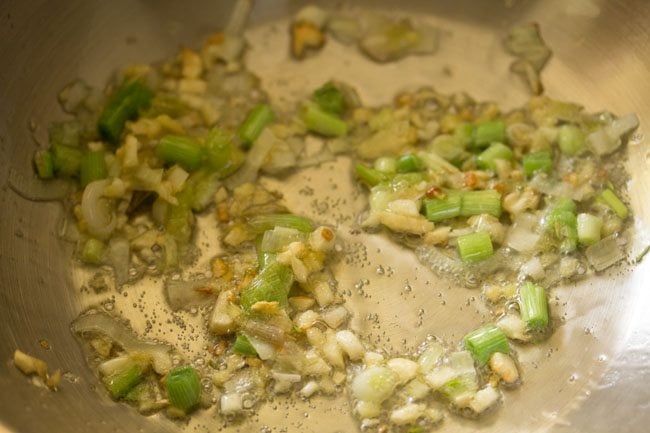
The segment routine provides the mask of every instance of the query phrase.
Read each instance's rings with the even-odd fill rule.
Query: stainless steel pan
[[[10,169],[30,171],[30,157],[37,146],[32,136],[44,141],[47,123],[63,117],[55,101],[58,90],[78,76],[100,87],[117,65],[138,61],[153,61],[171,55],[181,45],[199,45],[202,36],[222,26],[232,3],[223,1],[79,0],[5,0],[0,6],[0,274],[0,417],[0,429],[17,432],[136,431],[214,431],[224,425],[211,409],[185,427],[159,417],[146,418],[106,397],[84,360],[84,356],[68,327],[71,321],[90,300],[79,295],[69,269],[70,246],[57,238],[61,206],[25,201],[5,185]],[[286,25],[282,20],[302,4],[294,0],[259,1],[252,16],[250,65],[263,79],[264,86],[272,95],[300,94],[334,75],[358,87],[366,104],[383,102],[404,85],[432,85],[445,93],[464,89],[478,99],[491,99],[512,106],[523,103],[527,94],[521,83],[507,72],[508,60],[500,45],[500,36],[509,24],[537,20],[555,56],[542,74],[549,96],[583,102],[589,110],[607,109],[622,114],[633,110],[641,118],[641,128],[629,150],[630,194],[637,230],[631,246],[632,257],[649,242],[645,228],[650,222],[650,149],[644,135],[650,124],[650,32],[650,3],[644,0],[444,1],[377,1],[349,2],[401,13],[412,13],[438,24],[444,31],[439,54],[381,66],[366,61],[354,52],[331,43],[322,55],[298,65],[288,59]],[[504,408],[479,423],[449,416],[439,431],[550,432],[647,432],[650,417],[650,293],[647,289],[650,267],[647,260],[629,271],[625,267],[577,285],[558,288],[552,311],[563,322],[546,345],[518,350],[524,369],[524,387],[507,393]],[[353,326],[395,351],[411,348],[428,333],[455,338],[481,320],[477,310],[479,294],[441,280],[417,263],[411,254],[377,236],[359,235],[350,230],[363,202],[347,180],[347,167],[344,161],[278,182],[267,181],[283,191],[291,207],[322,219],[338,219],[352,259],[339,266],[340,289],[351,291],[350,304],[357,312]],[[267,405],[252,421],[230,427],[224,431],[260,431],[264,425],[278,431],[349,432],[355,429],[344,399]],[[72,373],[57,394],[32,386],[9,360],[18,347]],[[317,203],[307,202],[299,190],[307,184],[323,194]],[[378,265],[392,268],[392,276],[377,274]],[[120,294],[115,302],[127,309],[130,299]],[[50,341],[50,351],[39,347],[41,338]],[[348,199],[345,209],[336,198]]]

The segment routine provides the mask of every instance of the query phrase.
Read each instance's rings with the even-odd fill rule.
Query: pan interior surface
[[[350,432],[356,429],[345,394],[337,399],[280,400],[267,404],[250,420],[228,425],[211,408],[182,425],[159,416],[143,417],[132,408],[112,402],[98,383],[69,327],[72,320],[87,306],[109,304],[129,318],[137,332],[147,324],[137,311],[144,304],[167,315],[159,282],[147,280],[118,292],[95,296],[79,293],[86,274],[70,272],[72,246],[58,239],[58,230],[63,211],[59,205],[29,202],[17,196],[5,183],[12,170],[29,172],[31,155],[46,139],[47,123],[64,118],[56,102],[57,91],[79,76],[100,88],[115,68],[129,63],[154,61],[173,55],[179,46],[198,46],[204,35],[221,27],[232,2],[193,2],[187,7],[173,1],[59,1],[10,2],[0,8],[0,52],[8,61],[0,72],[0,157],[1,191],[0,310],[4,319],[0,340],[2,401],[0,420],[10,432],[73,431],[232,431]],[[650,8],[645,1],[599,1],[591,0],[418,2],[351,2],[342,7],[371,7],[429,22],[443,30],[438,53],[433,56],[410,57],[390,64],[374,64],[353,48],[330,40],[322,52],[300,63],[289,59],[287,16],[303,5],[300,1],[257,1],[247,39],[250,47],[245,62],[261,78],[263,87],[278,104],[291,103],[332,77],[356,87],[365,105],[386,104],[399,91],[428,85],[445,94],[463,90],[478,100],[493,100],[507,110],[527,101],[527,88],[507,70],[511,60],[502,49],[503,30],[516,23],[536,21],[554,54],[542,76],[547,96],[583,103],[588,111],[637,112],[642,124],[628,147],[629,198],[636,221],[628,255],[632,261],[650,241],[646,228],[650,222],[650,174],[647,169],[650,153],[644,135],[650,120],[650,83],[647,79]],[[439,431],[611,432],[624,425],[629,432],[644,432],[648,420],[650,335],[650,296],[644,287],[650,268],[647,260],[633,267],[623,266],[593,278],[554,289],[551,310],[560,324],[547,343],[517,347],[524,385],[505,394],[503,407],[478,422],[449,415]],[[263,178],[264,185],[282,192],[289,210],[335,226],[345,245],[345,257],[335,265],[339,290],[347,293],[347,305],[354,313],[353,328],[392,354],[412,353],[428,334],[455,341],[482,321],[485,313],[479,293],[442,279],[420,264],[412,253],[384,236],[359,232],[356,221],[365,204],[364,194],[352,181],[350,160],[344,157],[279,179]],[[58,394],[32,386],[9,360],[17,347],[69,372]],[[209,215],[199,226],[212,241],[203,256],[207,260],[218,248]],[[182,319],[201,327],[197,317],[188,312]],[[156,336],[175,339],[173,329]],[[52,348],[46,351],[38,345],[45,338]]]

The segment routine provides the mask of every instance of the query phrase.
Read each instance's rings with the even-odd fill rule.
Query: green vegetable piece
[[[462,193],[462,201],[460,213],[460,216],[470,216],[484,214],[484,213],[492,215],[496,217],[500,217],[502,211],[501,200],[501,195],[497,190],[488,190],[468,191]]]
[[[242,334],[238,334],[233,345],[233,350],[234,352],[245,356],[254,357],[258,355],[255,349],[252,345],[247,337]]]
[[[104,179],[107,177],[107,168],[105,160],[105,153],[102,151],[88,151],[82,158],[80,165],[80,182],[83,187],[94,181]]]
[[[446,383],[441,387],[438,390],[449,402],[454,403],[458,398],[462,398],[466,396],[475,394],[478,389],[478,384],[476,375],[472,373],[467,374],[461,374],[455,377]]]
[[[129,392],[132,389],[144,379],[144,374],[148,367],[144,363],[134,361],[127,363],[126,366],[113,374],[106,376],[102,379],[108,391],[114,399],[120,399],[126,396]]]
[[[154,118],[161,115],[167,115],[173,118],[181,117],[187,114],[191,111],[190,108],[177,97],[169,94],[156,94],[150,103],[148,108],[141,113],[141,117]]]
[[[258,263],[258,269],[263,269],[276,259],[277,255],[277,252],[271,251],[264,251],[263,245],[264,235],[258,235],[255,242],[256,252]]]
[[[330,82],[325,84],[313,92],[312,98],[321,109],[332,114],[339,116],[343,115],[347,109],[347,102],[344,95],[336,85]]]
[[[509,354],[510,350],[508,341],[502,330],[493,324],[486,324],[464,336],[464,343],[467,350],[471,353],[475,360],[480,365],[485,365],[489,360],[492,354],[497,352]]]
[[[68,121],[64,122],[56,122],[49,125],[48,134],[50,146],[61,146],[59,145],[74,147],[79,147],[81,142],[81,136],[83,132],[83,127],[79,122],[73,121]]]
[[[433,222],[437,222],[456,217],[460,215],[461,210],[462,196],[459,194],[450,194],[440,199],[424,199],[424,209],[426,218]]]
[[[418,156],[412,153],[401,156],[397,161],[396,171],[399,173],[407,173],[421,171],[422,169],[422,163]]]
[[[54,174],[54,170],[53,157],[52,153],[48,150],[40,150],[35,153],[34,158],[34,164],[38,177],[42,179],[49,179],[53,178]]]
[[[165,227],[166,233],[173,238],[179,251],[179,255],[182,257],[189,247],[190,242],[192,238],[194,222],[194,217],[191,206],[194,198],[193,193],[189,188],[185,188],[175,196],[179,200],[179,204],[170,206],[166,216]]]
[[[355,165],[355,173],[358,178],[363,182],[370,187],[380,184],[389,180],[391,176],[387,174],[372,168],[360,163]]]
[[[131,80],[123,83],[109,98],[98,120],[98,130],[101,137],[111,143],[115,144],[119,142],[126,122],[137,117],[139,111],[147,108],[154,96],[153,92],[138,80]]]
[[[80,168],[83,155],[82,150],[78,147],[74,147],[63,145],[55,145],[51,147],[54,172],[59,176],[68,177],[75,177],[79,175]]]
[[[476,149],[483,149],[493,143],[504,143],[506,139],[506,130],[505,123],[501,121],[490,121],[488,122],[483,122],[476,125],[473,131],[472,147]]]
[[[95,265],[101,263],[105,248],[104,243],[98,239],[90,238],[85,242],[81,252],[81,259],[84,263],[93,264]]]
[[[252,281],[250,285],[241,292],[240,299],[240,304],[244,311],[248,313],[253,305],[260,301],[277,302],[284,309],[287,305],[287,299],[289,291],[293,283],[293,275],[290,267],[276,262],[272,262],[263,268],[259,273]]]
[[[268,125],[274,120],[275,116],[269,105],[265,104],[258,104],[248,113],[246,118],[241,126],[239,130],[239,136],[245,146],[246,147],[250,147]]]
[[[313,229],[313,225],[311,221],[304,217],[291,214],[262,214],[251,217],[248,221],[249,228],[255,233],[262,233],[275,227],[283,227],[295,229],[302,232],[307,233],[311,232]]]
[[[563,154],[571,156],[581,153],[585,148],[585,139],[584,134],[580,128],[576,126],[567,124],[559,127],[558,140],[558,146]]]
[[[213,128],[209,133],[205,141],[205,150],[207,162],[213,170],[221,171],[232,164],[232,153],[233,148],[232,143],[232,134],[220,128]]]
[[[522,320],[525,322],[529,330],[534,331],[542,331],[546,329],[549,323],[548,304],[545,291],[542,286],[529,282],[522,285],[519,289],[519,305]]]
[[[538,172],[550,173],[553,168],[553,159],[550,151],[543,150],[538,152],[530,153],[524,156],[522,160],[523,166],[524,171],[527,177],[531,177]]]
[[[440,135],[433,139],[433,140],[427,148],[430,151],[432,151],[441,157],[453,164],[459,164],[469,157],[469,153],[465,151],[465,147],[471,140],[472,131],[469,131],[469,137],[467,140],[454,135]],[[460,129],[456,129],[458,132]]]
[[[477,156],[477,164],[479,168],[484,169],[496,170],[496,160],[500,159],[509,161],[513,159],[514,155],[511,149],[507,146],[501,143],[493,143],[493,144]]]
[[[564,197],[559,197],[545,218],[545,227],[554,234],[555,238],[561,241],[560,250],[566,253],[576,250],[578,240],[576,206],[572,200]]]
[[[493,255],[493,247],[490,236],[487,232],[476,232],[471,234],[462,235],[457,238],[457,245],[459,254],[462,261],[468,263],[475,263],[487,259]]]
[[[459,142],[464,149],[470,147],[473,141],[475,132],[475,126],[470,123],[460,123],[454,131],[454,136]]]
[[[163,137],[155,148],[156,156],[167,163],[178,164],[189,171],[193,171],[199,168],[204,160],[204,154],[203,149],[193,138],[182,136],[168,135]]]
[[[603,224],[603,220],[600,217],[586,213],[577,214],[577,234],[579,243],[586,246],[593,245],[601,239],[601,229]]]
[[[599,195],[599,199],[614,211],[616,215],[623,219],[627,218],[628,214],[628,210],[624,203],[620,199],[611,189],[606,189]]]
[[[181,410],[186,413],[198,405],[200,401],[201,397],[202,386],[198,372],[193,368],[188,366],[173,368],[166,377],[166,388],[169,401],[172,406]]]
[[[302,119],[308,130],[325,136],[334,136],[339,137],[347,135],[348,130],[348,126],[346,122],[333,114],[323,110],[316,105],[310,104],[305,107],[302,112]]]

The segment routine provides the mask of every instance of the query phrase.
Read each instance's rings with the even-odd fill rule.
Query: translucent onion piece
[[[72,323],[72,331],[83,336],[86,334],[100,334],[108,337],[127,352],[132,353],[140,352],[151,356],[153,367],[156,372],[162,375],[167,373],[171,369],[172,363],[169,346],[158,343],[141,341],[137,339],[132,331],[126,326],[109,315],[102,313],[95,313],[81,316]]]
[[[165,293],[169,306],[174,310],[179,310],[194,306],[199,306],[204,305],[214,300],[210,286],[210,279],[204,279],[188,281],[168,279],[164,282]]]
[[[87,225],[89,232],[95,237],[104,240],[109,238],[115,228],[117,221],[114,212],[111,208],[107,199],[103,197],[104,188],[109,184],[110,180],[104,179],[89,183],[84,190],[81,203],[82,214]]]
[[[615,264],[625,258],[625,253],[619,245],[615,236],[610,236],[585,249],[585,254],[592,267],[597,271],[601,271]]]
[[[130,246],[128,240],[122,237],[114,237],[109,241],[108,250],[108,263],[113,267],[115,280],[116,284],[119,286],[127,282],[129,277],[130,255]]]

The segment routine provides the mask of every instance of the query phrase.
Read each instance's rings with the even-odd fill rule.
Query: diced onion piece
[[[508,230],[505,241],[505,244],[516,251],[525,253],[534,251],[541,236],[532,231],[515,224]]]
[[[225,335],[234,332],[235,326],[234,318],[230,314],[229,304],[230,304],[229,298],[233,295],[232,291],[222,291],[218,296],[210,318],[208,327],[211,332],[217,335]]]
[[[345,323],[349,316],[348,310],[343,306],[338,306],[326,311],[322,315],[323,321],[330,327],[334,329],[339,327]]]
[[[223,394],[220,399],[220,410],[223,415],[233,415],[238,413],[243,410],[243,400],[241,394],[237,393],[230,393],[228,394]]]
[[[373,366],[359,372],[354,378],[351,385],[352,394],[356,398],[368,402],[373,402],[379,404],[390,397],[394,391],[399,379],[397,375],[389,368],[378,366]]]
[[[355,411],[360,418],[365,419],[373,418],[378,417],[381,413],[381,407],[379,403],[369,401],[359,400],[355,405]]]
[[[308,398],[315,394],[320,389],[319,385],[316,381],[312,380],[311,380],[304,385],[299,392],[300,395],[305,398]]]
[[[414,378],[417,374],[418,370],[418,363],[414,361],[404,358],[393,358],[388,360],[386,364],[389,368],[395,372],[399,378],[399,382],[403,384],[409,381]]]
[[[437,390],[457,376],[457,372],[453,369],[444,365],[443,367],[438,367],[430,371],[425,377],[426,382],[433,390]]]
[[[469,406],[472,410],[478,414],[483,412],[494,405],[499,401],[500,395],[497,389],[493,388],[493,387],[489,385],[484,388],[478,391],[474,396],[470,402]]]
[[[420,379],[417,378],[412,380],[404,386],[403,391],[409,400],[410,401],[415,400],[419,400],[424,398],[428,395],[431,390],[429,386]]]
[[[497,320],[496,324],[503,332],[507,337],[516,340],[523,341],[527,341],[531,338],[527,333],[527,326],[525,322],[520,318],[518,314],[510,313]]]
[[[516,365],[513,359],[508,355],[498,352],[496,352],[490,357],[489,364],[491,370],[495,373],[506,383],[511,384],[516,382],[519,378],[519,373]]]
[[[393,424],[400,425],[405,425],[414,423],[418,419],[423,416],[426,408],[425,404],[410,403],[403,406],[397,408],[392,411],[390,415],[390,420]]]
[[[363,345],[359,339],[352,331],[347,330],[343,330],[336,333],[336,340],[339,345],[351,360],[356,361],[362,359],[365,353],[365,349]]]
[[[379,353],[370,351],[365,353],[363,362],[368,366],[377,365],[382,364],[384,360],[384,356]]]
[[[95,237],[102,240],[108,239],[117,225],[117,219],[107,200],[103,196],[104,190],[111,182],[106,179],[90,182],[84,190],[81,203],[82,214],[87,225],[89,232]]]
[[[526,275],[531,277],[537,281],[542,279],[545,275],[544,268],[541,261],[538,257],[533,257],[526,262],[525,262],[521,268],[521,274]]]
[[[427,348],[421,353],[418,359],[419,368],[419,372],[423,374],[428,373],[433,370],[442,356],[444,349],[439,343],[435,342],[430,344],[429,344]]]
[[[619,245],[615,236],[609,236],[590,246],[585,250],[585,254],[592,267],[597,271],[601,271],[617,263],[625,258],[625,254]]]

